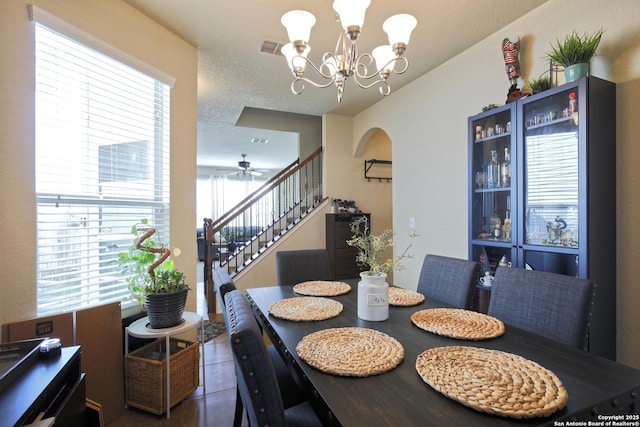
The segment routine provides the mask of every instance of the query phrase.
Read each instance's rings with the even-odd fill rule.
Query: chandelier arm
[[[299,58],[303,58],[306,62],[309,65],[313,68],[318,75],[325,79],[332,80],[327,85],[317,84],[313,84],[317,87],[328,87],[333,81],[334,77],[330,74],[326,74],[321,70],[322,66],[321,67],[317,67],[312,61],[305,57],[301,56]],[[305,78],[303,78],[303,79],[308,80],[311,84],[312,82],[311,81]]]
[[[362,83],[358,78],[358,77],[354,75],[354,80],[359,87],[363,89],[368,89],[373,87],[377,85],[381,85],[380,89],[381,93],[385,96],[390,93],[390,86],[386,80],[386,77],[382,77],[374,81],[369,84]],[[367,77],[367,79],[375,78],[378,74]],[[384,90],[384,94],[382,86],[386,87]]]
[[[376,71],[370,75],[368,75],[368,71],[372,64],[374,65],[373,69],[375,70],[375,66],[374,59],[371,54],[367,53],[363,53],[360,57],[355,58],[354,67],[354,79],[362,79],[367,80],[377,76],[380,74]],[[366,59],[366,63],[364,62]]]
[[[308,83],[315,87],[320,88],[326,88],[334,83],[334,79],[332,79],[325,84],[321,84],[314,81],[306,77],[298,76],[292,81],[291,86],[291,90],[296,96],[302,93],[304,89],[304,82]],[[296,88],[299,87],[299,89]]]
[[[377,71],[371,75],[367,75],[368,69],[367,65],[362,62],[363,59],[368,59],[368,65],[372,65],[371,64],[373,60],[370,54],[366,53],[357,58],[355,78],[359,78],[364,80],[368,80],[379,75],[381,73]],[[383,69],[387,68],[391,64],[393,64],[393,73],[397,74],[401,74],[405,72],[408,68],[408,59],[403,56],[401,57],[396,57],[392,59],[381,67]],[[398,70],[396,69],[398,62],[403,62],[403,66]],[[359,72],[362,68],[363,72]]]
[[[381,84],[379,88],[379,91],[382,96],[387,96],[389,95],[391,90],[390,86],[386,80],[386,79],[380,81]]]
[[[354,80],[359,87],[364,89],[368,89],[376,85],[380,85],[379,89],[381,96],[386,96],[390,94],[391,89],[387,79],[390,73],[383,73],[377,72],[367,76],[367,67],[365,63],[360,62],[367,57],[369,57],[369,66],[371,62],[370,54],[365,53],[360,57],[358,58],[356,71],[354,74]],[[393,72],[396,74],[403,74],[408,68],[408,60],[404,57],[395,57],[382,67],[383,70],[393,63]],[[377,76],[378,76],[379,80],[374,81],[370,84],[366,84],[360,81],[360,79],[369,80]],[[399,61],[403,62],[403,67],[398,70],[395,69]],[[364,74],[360,73],[360,69],[364,69]]]
[[[408,68],[409,62],[407,58],[403,56],[399,57],[397,57],[393,60],[389,62],[391,62],[395,61],[394,68],[394,70],[393,70],[395,74],[403,74]],[[404,62],[404,66],[399,70],[396,70],[396,66],[398,62],[400,60]]]

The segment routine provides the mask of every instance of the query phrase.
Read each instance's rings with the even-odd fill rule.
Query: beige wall
[[[364,177],[364,161],[372,159],[392,160],[392,145],[387,135],[377,127],[371,127],[364,138],[354,148],[352,122],[350,118],[334,115],[326,115],[324,119],[323,134],[325,193],[327,197],[346,200],[354,200],[356,204],[362,211],[371,213],[371,225],[373,234],[378,234],[383,230],[392,227],[392,211],[391,207],[392,183],[373,181],[369,182]]]
[[[637,220],[640,210],[640,196],[637,190],[640,179],[640,170],[637,166],[640,159],[640,130],[637,119],[640,115],[640,5],[637,0],[550,0],[543,5],[412,83],[392,94],[354,119],[353,145],[374,126],[384,129],[392,140],[394,167],[393,220],[399,241],[408,233],[408,216],[416,216],[416,229],[422,236],[414,241],[416,257],[408,263],[407,270],[395,273],[397,280],[415,288],[424,254],[431,252],[464,258],[468,257],[467,172],[467,118],[480,112],[482,107],[492,103],[504,104],[509,84],[505,72],[500,44],[503,38],[522,39],[521,62],[524,77],[537,77],[549,67],[544,55],[551,43],[574,30],[587,33],[604,26],[605,30],[598,56],[592,60],[591,74],[617,83],[617,217],[603,227],[617,228],[617,349],[619,362],[640,368],[640,328],[640,287],[636,284],[640,273],[640,224]],[[428,54],[429,46],[410,46],[407,55]]]
[[[176,82],[171,94],[171,219],[172,243],[182,249],[182,255],[177,262],[190,278],[196,279],[196,251],[194,233],[196,226],[195,203],[197,99],[197,50],[121,1],[81,0],[12,0],[0,2],[0,91],[3,97],[0,107],[0,233],[5,250],[0,258],[0,270],[5,278],[0,281],[0,324],[36,316],[36,310],[36,234],[34,167],[34,48],[33,23],[29,20],[27,4],[34,4],[92,35],[175,78]],[[195,309],[196,299],[195,292],[190,292],[188,309]]]

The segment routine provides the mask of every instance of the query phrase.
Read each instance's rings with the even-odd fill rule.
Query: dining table
[[[286,361],[324,425],[349,427],[458,425],[463,426],[539,425],[556,426],[585,425],[639,425],[640,383],[640,370],[505,324],[504,333],[496,338],[473,340],[452,338],[427,331],[416,326],[411,319],[414,313],[427,309],[446,308],[446,304],[427,298],[421,304],[410,306],[389,306],[389,319],[382,321],[364,321],[357,316],[357,280],[346,280],[352,289],[343,295],[325,297],[342,304],[342,311],[334,317],[316,321],[292,321],[270,315],[270,308],[274,303],[300,297],[291,286],[271,286],[246,289],[246,294],[261,327]],[[557,376],[569,395],[565,406],[549,415],[526,418],[518,418],[490,413],[462,404],[431,387],[421,376],[416,367],[416,361],[423,352],[449,348],[454,346],[469,346],[512,354],[536,363]],[[353,327],[370,329],[381,332],[397,340],[404,349],[404,358],[394,369],[371,376],[347,376],[324,372],[312,366],[300,357],[296,349],[302,338],[328,329]],[[489,358],[484,363],[490,367],[494,360]]]

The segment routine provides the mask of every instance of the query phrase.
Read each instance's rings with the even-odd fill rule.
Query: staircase
[[[225,268],[232,277],[253,262],[275,242],[294,227],[324,200],[322,185],[322,149],[319,149],[303,161],[296,160],[215,221],[205,220],[205,238],[208,243],[213,241],[213,235],[230,236],[226,241],[234,243],[222,249],[219,258],[220,267]]]

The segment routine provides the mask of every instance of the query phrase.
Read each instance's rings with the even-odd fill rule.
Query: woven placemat
[[[305,336],[298,344],[296,348],[299,357],[311,366],[325,373],[342,376],[365,377],[380,374],[391,370],[398,366],[404,358],[404,349],[400,342],[384,333],[372,329],[356,327],[349,327],[345,328],[335,328],[322,330]]]
[[[443,308],[435,308],[431,309],[427,309],[416,312],[411,317],[412,322],[420,328],[432,333],[452,338],[470,340],[480,340],[494,338],[503,335],[505,331],[504,323],[496,318],[481,313],[463,309]]]
[[[351,290],[351,286],[345,282],[333,281],[307,281],[294,285],[293,289],[297,294],[312,296],[336,296],[346,294]]]
[[[394,306],[413,306],[421,303],[425,300],[425,296],[423,294],[413,291],[398,287],[393,286],[389,288],[388,292],[389,298],[389,305]]]
[[[552,372],[532,361],[517,355],[500,351],[471,347],[452,346],[435,348],[426,351],[418,355],[416,361],[416,370],[425,382],[438,391],[448,397],[476,410],[505,417],[524,418],[545,417],[566,406],[568,399],[568,394],[560,379]]]
[[[275,317],[287,320],[296,321],[316,321],[323,320],[337,316],[343,311],[343,305],[339,302],[331,299],[319,297],[304,297],[297,297],[289,298],[275,302],[269,308],[269,313]]]

